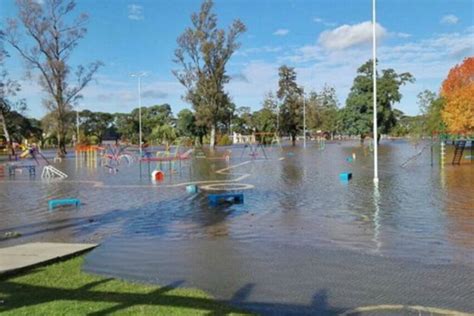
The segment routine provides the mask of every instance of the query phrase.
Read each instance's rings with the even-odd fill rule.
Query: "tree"
[[[92,112],[88,110],[84,110],[79,113],[80,119],[80,125],[85,135],[89,137],[93,136],[97,138],[97,143],[101,144],[104,137],[110,130],[114,119],[113,115],[109,113],[99,112]]]
[[[45,0],[43,4],[32,0],[16,0],[19,11],[18,19],[9,19],[5,32],[0,37],[10,43],[26,62],[29,70],[39,72],[39,84],[50,98],[43,100],[43,103],[50,112],[54,113],[54,118],[56,122],[56,131],[58,139],[58,156],[65,156],[66,152],[67,115],[74,103],[81,97],[80,93],[92,79],[102,64],[98,61],[91,63],[86,67],[81,65],[77,67],[75,74],[76,83],[72,83],[71,76],[72,67],[69,62],[70,57],[79,42],[85,35],[87,30],[85,26],[88,19],[88,15],[82,12],[73,22],[69,17],[76,6],[74,0]],[[28,40],[20,39],[22,30]]]
[[[333,137],[338,130],[339,126],[338,125],[339,114],[338,105],[339,103],[336,94],[335,88],[325,85],[320,93],[311,92],[306,100],[307,115],[308,125],[310,129],[317,129],[329,133]]]
[[[202,3],[200,13],[193,13],[191,17],[192,27],[187,27],[177,40],[179,46],[175,51],[175,57],[173,61],[183,68],[179,70],[174,70],[173,73],[181,84],[187,89],[184,99],[193,105],[196,115],[197,125],[210,128],[211,134],[211,147],[215,146],[216,127],[227,115],[231,103],[228,95],[224,90],[224,86],[230,79],[226,72],[226,65],[235,51],[240,47],[240,43],[237,42],[238,38],[246,29],[244,24],[239,20],[235,20],[227,31],[217,28],[217,16],[212,12],[213,0],[206,0]]]
[[[168,124],[163,124],[165,125],[161,125],[154,128],[152,133],[150,137],[154,140],[161,144],[163,144],[163,143],[168,147],[169,143],[175,140],[176,138],[176,133],[175,128]]]
[[[441,113],[443,108],[444,103],[442,98],[435,93],[428,90],[424,90],[418,94],[418,102],[420,110],[422,114],[422,133],[430,135],[443,131],[445,128]]]
[[[291,136],[292,144],[294,147],[296,140],[296,136],[301,128],[302,118],[302,106],[301,97],[303,92],[296,82],[296,73],[294,68],[284,65],[279,68],[279,88],[277,92],[277,96],[281,102],[279,119],[280,123],[280,129]]]
[[[470,133],[474,132],[474,57],[470,57],[465,59],[461,65],[454,66],[449,72],[447,78],[443,81],[441,89],[441,94],[445,101],[444,107],[441,111],[442,117],[447,126],[448,130],[453,133]]]
[[[243,106],[238,108],[232,122],[232,131],[237,132],[235,133],[247,134],[251,133],[252,127],[252,116],[251,109],[252,108]]]
[[[196,120],[194,115],[192,111],[188,109],[183,109],[178,113],[177,118],[177,130],[179,135],[181,136],[192,137],[196,135],[197,133],[196,124]]]
[[[348,134],[355,135],[359,135],[362,143],[366,136],[370,134],[372,130],[373,114],[373,69],[372,62],[370,59],[357,70],[358,74],[354,80],[353,85],[346,101],[346,106],[341,114],[343,127]],[[409,82],[413,82],[415,78],[409,73],[404,73],[398,74],[392,69],[384,69],[381,76],[377,75],[377,118],[379,137],[377,141],[380,139],[380,134],[387,134],[396,123],[396,118],[393,111],[393,105],[401,101],[402,95],[399,87]]]
[[[0,42],[0,123],[2,127],[2,131],[5,138],[7,142],[11,147],[12,143],[12,139],[10,137],[9,128],[8,126],[13,124],[9,124],[8,119],[12,110],[15,109],[19,110],[21,112],[25,110],[26,106],[23,100],[15,102],[11,101],[11,98],[16,96],[21,89],[20,85],[17,81],[10,78],[8,72],[5,67],[5,61],[9,56],[7,52],[3,49],[3,46]]]

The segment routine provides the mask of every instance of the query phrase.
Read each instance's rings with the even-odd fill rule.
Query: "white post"
[[[373,132],[374,154],[374,177],[373,181],[376,183],[379,181],[378,176],[378,152],[377,119],[377,86],[376,79],[377,81],[376,73],[377,75],[376,68],[376,0],[372,0],[372,12],[373,42],[372,40],[373,48],[373,106]]]
[[[139,72],[141,73],[131,74],[131,77],[137,77],[138,79],[138,95],[139,115],[139,148],[140,158],[142,155],[142,126],[141,107],[141,77],[145,76],[148,74],[144,72]]]
[[[303,125],[303,130],[304,134],[303,143],[304,148],[306,148],[306,107],[305,94],[303,93]]]
[[[140,157],[142,157],[142,126],[141,107],[141,76],[139,76],[138,79],[138,96],[139,114],[139,149]]]

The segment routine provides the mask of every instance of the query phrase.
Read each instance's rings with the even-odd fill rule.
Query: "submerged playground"
[[[64,159],[54,159],[54,153],[31,148],[16,160],[2,163],[0,179],[1,205],[0,242],[3,248],[33,241],[99,243],[98,247],[85,255],[83,271],[94,274],[139,282],[201,289],[215,297],[218,301],[247,311],[265,314],[348,314],[380,313],[386,309],[393,313],[436,314],[473,312],[472,288],[474,272],[473,153],[472,140],[440,139],[414,143],[406,140],[382,140],[379,149],[379,183],[375,188],[372,179],[373,152],[370,144],[360,145],[359,141],[308,141],[307,147],[255,140],[214,150],[175,145],[168,148],[142,148],[122,146],[78,146]]]

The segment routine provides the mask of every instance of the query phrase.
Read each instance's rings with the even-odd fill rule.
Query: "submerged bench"
[[[35,176],[36,174],[36,166],[34,165],[19,165],[11,164],[13,165],[8,165],[9,176],[15,176],[15,171],[18,169],[27,169],[29,173],[30,176]]]
[[[208,197],[210,204],[215,205],[216,205],[220,202],[231,202],[239,204],[243,203],[244,199],[243,193],[229,193],[225,194],[209,194]]]
[[[80,205],[80,200],[75,198],[72,198],[68,199],[57,199],[48,201],[49,209],[53,209],[54,207],[68,205],[73,205],[77,207]]]

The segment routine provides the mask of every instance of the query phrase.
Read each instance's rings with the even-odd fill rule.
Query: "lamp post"
[[[372,49],[373,57],[372,55],[373,67],[373,131],[374,153],[374,177],[373,179],[374,183],[378,183],[379,179],[378,178],[378,151],[377,120],[377,84],[376,79],[377,81],[376,73],[377,75],[376,66],[376,0],[372,0],[372,38]]]
[[[139,115],[139,149],[140,157],[142,157],[142,125],[141,106],[141,78],[147,75],[145,72],[138,72],[140,73],[131,74],[131,77],[135,77],[138,78],[138,95]]]

